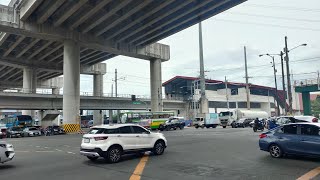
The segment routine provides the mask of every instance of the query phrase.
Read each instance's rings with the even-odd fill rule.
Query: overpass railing
[[[307,86],[314,85],[318,85],[319,88],[320,86],[320,78],[316,78],[312,79],[307,79],[296,81],[294,81],[294,85],[297,86]]]
[[[24,88],[20,88],[18,89],[9,89],[2,91],[5,93],[12,93],[31,94],[42,94],[49,95],[53,94],[58,95],[63,95],[63,90],[59,90],[58,92],[54,92],[50,89],[42,89],[32,90]],[[108,97],[127,98],[131,98],[131,95],[133,94],[117,94],[117,96],[116,97],[114,93],[105,93],[100,96],[95,95],[93,94],[95,93],[91,92],[80,91],[80,96],[97,97]],[[136,95],[135,93],[136,99],[151,99],[151,96],[149,95]],[[173,97],[169,98],[169,99],[164,96],[163,95],[162,99],[171,100],[179,100],[183,101],[184,99],[180,97]]]

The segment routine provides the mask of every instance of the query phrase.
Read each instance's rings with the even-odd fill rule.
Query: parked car
[[[0,163],[2,163],[10,161],[14,158],[15,155],[13,145],[5,143],[6,142],[0,142]]]
[[[170,117],[169,120],[165,121],[166,122],[159,125],[159,129],[160,131],[173,129],[176,130],[178,128],[183,129],[185,125],[184,118],[180,117]]]
[[[14,137],[24,137],[24,134],[21,128],[19,127],[12,127],[8,129],[7,130],[7,137],[11,138]]]
[[[85,156],[90,160],[94,161],[101,157],[105,158],[108,162],[113,163],[119,162],[123,154],[130,153],[139,153],[147,151],[152,151],[155,155],[159,155],[163,154],[165,149],[167,146],[167,141],[162,133],[153,133],[146,129],[141,126],[134,124],[115,124],[113,125],[101,125],[92,127],[88,133],[83,136],[80,150],[80,154]]]
[[[23,129],[23,135],[26,136],[41,136],[41,131],[35,127],[27,127]]]
[[[246,122],[247,119],[243,118],[237,121],[233,121],[231,124],[231,127],[234,128],[239,128],[237,127],[245,128],[246,126],[245,122],[246,124],[247,120]],[[251,123],[251,120],[250,121]]]
[[[275,158],[279,158],[285,155],[296,155],[311,156],[315,156],[320,157],[320,123],[292,123],[290,124],[282,125],[272,130],[267,132],[260,135],[259,146],[261,150],[269,152],[271,156]]]
[[[65,130],[59,126],[48,126],[46,129],[46,131],[50,133],[52,135],[54,135],[65,134]]]

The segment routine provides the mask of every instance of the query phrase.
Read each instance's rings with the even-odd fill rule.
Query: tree
[[[317,96],[316,100],[312,101],[311,102],[311,106],[312,114],[317,117],[319,118],[320,110],[320,96]]]

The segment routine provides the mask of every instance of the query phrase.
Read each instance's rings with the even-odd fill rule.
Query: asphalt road
[[[300,157],[288,157],[281,159],[277,159],[271,158],[267,152],[259,151],[257,142],[259,133],[254,133],[250,128],[240,129],[224,129],[220,128],[214,129],[196,129],[190,128],[188,129],[164,132],[167,138],[169,145],[164,154],[160,156],[156,156],[150,155],[141,176],[142,180],[157,179],[161,180],[176,179],[190,180],[205,179],[282,179],[295,179],[320,166],[320,159],[312,159]],[[52,180],[63,179],[69,180],[110,179],[125,180],[129,179],[140,161],[141,157],[134,155],[125,156],[121,162],[116,164],[108,164],[102,159],[95,162],[91,162],[85,157],[79,155],[79,148],[81,139],[81,135],[58,135],[60,136],[40,137],[6,139],[13,144],[16,152],[16,156],[13,161],[4,164],[0,164],[0,174],[1,180],[9,179],[12,180],[19,179],[28,180],[41,179]],[[319,175],[314,179],[320,179]]]

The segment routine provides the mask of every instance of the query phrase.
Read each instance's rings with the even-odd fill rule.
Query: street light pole
[[[289,60],[288,51],[287,40],[287,36],[285,36],[285,47],[284,51],[285,49],[286,59],[285,57],[286,62],[287,78],[288,95],[289,101],[289,107],[288,109],[291,116],[293,114],[292,103],[292,97],[291,84],[290,75]]]

